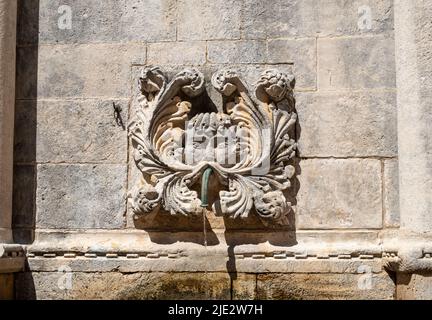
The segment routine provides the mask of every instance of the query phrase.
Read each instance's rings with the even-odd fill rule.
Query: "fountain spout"
[[[201,189],[201,207],[205,208],[208,207],[208,186],[210,177],[213,172],[213,168],[209,167],[204,171],[202,178]]]

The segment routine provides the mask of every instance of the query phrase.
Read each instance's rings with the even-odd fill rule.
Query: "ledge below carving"
[[[301,273],[309,272],[314,273],[361,273],[366,271],[381,272],[385,269],[395,272],[410,273],[432,271],[432,245],[419,239],[407,241],[402,245],[393,234],[383,234],[378,231],[315,231],[280,232],[272,234],[270,238],[268,234],[256,232],[236,232],[232,234],[221,231],[214,232],[212,241],[204,241],[203,234],[198,232],[156,233],[150,234],[136,230],[112,231],[62,231],[46,230],[37,232],[37,242],[27,247],[27,257],[30,270],[54,272],[66,264],[72,271],[93,272],[108,272],[114,270],[125,272],[190,272],[207,271],[215,272],[278,273],[282,272]],[[24,260],[22,251],[16,254],[18,259]],[[288,240],[285,244],[281,239]]]
[[[218,272],[275,273],[302,273],[306,272],[317,273],[361,273],[370,270],[374,272],[382,272],[382,253],[377,232],[371,231],[335,232],[305,231],[272,233],[270,239],[268,234],[256,232],[236,232],[232,234],[222,232],[215,232],[211,241],[204,245],[203,233],[174,233],[150,234],[134,230],[126,231],[96,232],[70,231],[65,233],[60,231],[37,231],[37,241],[27,248],[28,265],[31,271],[40,271],[55,272],[66,265],[73,271],[81,272],[108,272],[114,270],[125,272],[197,272],[201,271]],[[297,237],[292,239],[294,233]]]

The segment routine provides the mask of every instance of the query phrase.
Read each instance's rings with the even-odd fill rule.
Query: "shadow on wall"
[[[34,240],[35,218],[36,190],[36,141],[37,119],[37,89],[39,26],[39,0],[26,1],[18,0],[17,42],[16,87],[15,127],[14,144],[14,173],[13,208],[13,222],[14,242],[22,244],[31,244]]]

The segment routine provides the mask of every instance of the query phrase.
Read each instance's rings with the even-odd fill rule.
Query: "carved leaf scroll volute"
[[[194,99],[205,91],[204,77],[197,69],[186,69],[176,75],[169,82],[159,67],[145,67],[139,80],[140,90],[135,101],[136,117],[129,127],[134,151],[134,158],[137,166],[143,175],[143,180],[131,191],[131,202],[134,213],[138,215],[156,213],[160,207],[174,215],[194,216],[203,213],[202,202],[193,187],[202,177],[204,171],[210,168],[224,187],[219,193],[219,200],[212,205],[214,211],[233,218],[247,218],[253,210],[266,225],[275,224],[284,225],[288,223],[287,216],[291,210],[291,205],[286,199],[283,192],[291,186],[290,180],[296,171],[290,163],[296,152],[297,145],[293,133],[297,117],[293,95],[294,77],[274,70],[265,71],[257,83],[254,97],[250,96],[246,86],[233,70],[222,70],[213,75],[211,83],[224,97],[223,112],[203,112],[190,116]]]

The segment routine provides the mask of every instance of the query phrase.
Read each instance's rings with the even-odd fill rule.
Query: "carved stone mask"
[[[136,105],[136,118],[130,126],[135,162],[145,178],[132,190],[131,199],[134,214],[141,215],[157,212],[161,206],[173,215],[179,214],[189,216],[201,214],[206,206],[207,183],[210,175],[215,175],[223,187],[219,194],[219,200],[213,204],[213,211],[234,218],[247,218],[253,209],[265,224],[287,224],[291,206],[282,192],[291,186],[290,182],[295,170],[290,161],[295,155],[297,145],[294,136],[294,128],[297,118],[293,98],[294,77],[274,70],[265,71],[257,83],[254,97],[250,96],[246,87],[234,71],[225,69],[214,74],[211,81],[213,86],[224,96],[223,109],[213,112],[192,112],[196,98],[203,94],[205,87],[204,76],[196,69],[186,69],[179,73],[169,82],[159,67],[145,67],[139,80],[140,89]],[[201,199],[192,186],[202,183]]]

